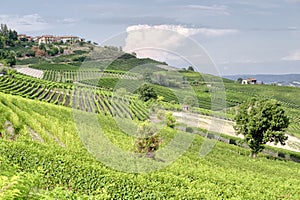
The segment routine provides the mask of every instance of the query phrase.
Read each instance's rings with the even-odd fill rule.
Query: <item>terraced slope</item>
[[[112,170],[93,158],[84,148],[78,135],[73,120],[72,109],[38,101],[0,93],[0,130],[1,134],[0,143],[0,185],[1,195],[7,195],[15,189],[19,192],[14,195],[22,199],[43,199],[48,198],[71,199],[132,199],[136,198],[149,199],[254,199],[300,199],[299,189],[300,181],[299,164],[290,162],[268,159],[262,155],[254,160],[248,157],[248,150],[218,142],[210,154],[203,158],[199,156],[199,150],[204,141],[200,136],[196,136],[188,151],[167,167],[155,172],[139,174],[125,173]],[[99,115],[99,122],[105,131],[105,135],[116,145],[123,149],[131,150],[134,141],[132,137],[120,131],[110,116]],[[164,145],[172,141],[175,133],[172,129],[165,128],[159,133],[163,138]]]

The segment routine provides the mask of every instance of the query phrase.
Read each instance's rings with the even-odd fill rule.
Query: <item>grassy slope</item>
[[[131,199],[136,198],[151,199],[155,198],[174,199],[198,199],[202,198],[211,199],[223,199],[227,198],[242,199],[277,199],[281,198],[296,199],[300,198],[299,188],[300,182],[299,164],[276,160],[270,160],[263,157],[254,160],[249,158],[247,150],[221,143],[217,143],[212,152],[203,158],[199,158],[199,151],[204,140],[202,137],[196,136],[188,151],[171,165],[157,172],[141,174],[132,174],[117,172],[106,167],[101,163],[93,159],[82,146],[73,123],[72,110],[70,109],[0,93],[0,99],[1,125],[6,121],[11,121],[20,135],[17,141],[0,140],[0,154],[10,165],[15,164],[21,167],[21,171],[32,173],[37,170],[41,171],[40,188],[35,193],[52,195],[51,191],[59,186],[69,190],[64,193],[75,193],[81,197],[85,194],[95,195],[99,198]],[[111,118],[100,115],[100,122],[108,138],[114,138],[114,142],[124,149],[131,149],[133,138],[121,132]],[[44,138],[45,143],[32,142],[25,126],[29,126]],[[161,132],[165,142],[170,140],[173,136],[173,130],[165,129]],[[47,133],[58,138],[67,147],[62,147],[51,137]],[[1,132],[3,133],[5,129],[2,125]],[[45,188],[49,188],[50,192],[46,192]],[[1,175],[6,171],[0,171]],[[20,170],[15,173],[20,174]]]

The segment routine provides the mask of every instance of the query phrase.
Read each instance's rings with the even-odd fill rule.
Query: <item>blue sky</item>
[[[163,0],[141,1],[136,0],[110,1],[83,0],[63,1],[33,1],[27,0],[25,4],[21,1],[11,0],[1,4],[0,11],[0,23],[6,23],[20,33],[32,35],[52,34],[57,35],[77,35],[99,43],[132,27],[156,26],[174,30],[180,33],[184,32],[203,46],[218,67],[221,75],[236,74],[275,74],[300,73],[300,0],[196,0]],[[182,63],[169,60],[171,64],[183,68]]]

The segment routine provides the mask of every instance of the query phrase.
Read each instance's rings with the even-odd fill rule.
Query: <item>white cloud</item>
[[[234,29],[222,29],[202,28],[189,28],[179,25],[157,25],[153,26],[147,25],[136,25],[132,26],[129,26],[126,31],[128,32],[130,31],[145,30],[154,29],[163,30],[172,31],[187,37],[190,36],[198,34],[201,34],[205,36],[210,36],[214,37],[217,36],[221,36],[231,34],[235,34],[239,32],[238,30]]]
[[[289,61],[300,61],[300,49],[292,51],[289,55],[288,55],[282,58],[282,60]]]
[[[30,15],[25,15],[21,16],[17,15],[0,15],[0,23],[4,24],[3,23],[8,25],[8,27],[16,30],[19,32],[28,32],[44,30],[48,28],[49,28],[49,24],[38,14],[32,14]]]
[[[185,6],[181,6],[181,8],[188,9],[192,9],[200,11],[205,14],[212,15],[230,15],[230,13],[228,7],[224,5],[215,5],[211,6],[201,5],[183,5]]]
[[[66,24],[74,24],[78,22],[78,20],[71,18],[65,18],[61,20],[58,20],[59,23]]]
[[[123,50],[130,53],[134,51],[138,57],[147,57],[162,61],[176,60],[180,60],[184,57],[193,60],[197,60],[198,63],[202,62],[208,62],[208,57],[203,50],[201,46],[190,40],[189,36],[200,34],[206,37],[214,37],[221,36],[238,33],[238,30],[228,29],[220,29],[198,28],[190,28],[179,25],[171,25],[165,24],[163,25],[156,25],[152,26],[148,25],[138,25],[130,26],[126,29],[127,35],[125,41],[125,45]],[[176,55],[171,52],[176,52],[180,55]]]

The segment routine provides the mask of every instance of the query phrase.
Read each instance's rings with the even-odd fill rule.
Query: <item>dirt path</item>
[[[233,129],[234,122],[213,117],[193,113],[185,112],[173,112],[174,117],[176,117],[177,121],[185,124],[189,126],[202,128],[211,131],[224,134],[227,135],[236,137],[243,138],[243,135],[236,135],[234,128]],[[288,135],[287,134],[288,138],[286,145],[277,144],[276,146],[274,143],[267,143],[267,145],[292,151],[299,152],[300,152],[300,139],[290,135]]]

